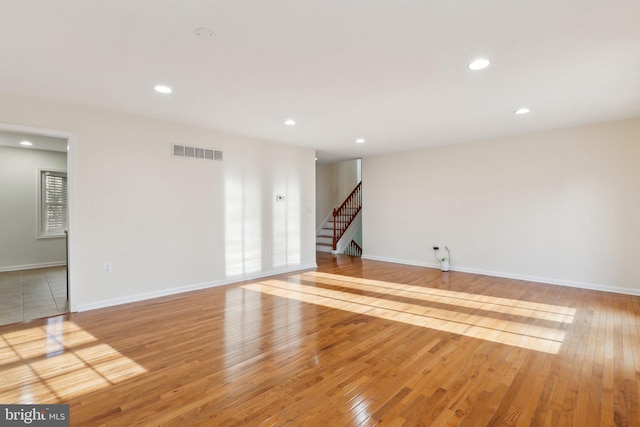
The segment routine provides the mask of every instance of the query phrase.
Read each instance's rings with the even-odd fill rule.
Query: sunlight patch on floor
[[[95,337],[72,322],[59,318],[49,318],[46,325],[0,334],[0,376],[2,380],[0,387],[0,402],[20,404],[54,402],[99,390],[148,371],[107,344],[101,342]],[[15,389],[21,389],[21,400],[9,402],[5,395],[15,395]]]
[[[565,336],[562,326],[572,322],[575,309],[566,307],[478,295],[398,284],[396,290],[391,283],[320,273],[304,273],[293,277],[291,282],[273,279],[242,285],[243,288],[272,295],[404,323],[453,333],[461,335],[554,354],[559,351]],[[312,286],[294,282],[305,278],[318,283],[331,284],[366,291],[406,297],[421,301],[436,302],[449,305],[475,309],[476,313],[471,313],[406,302]],[[522,321],[500,319],[477,313],[481,311],[493,312],[512,315]],[[539,325],[540,320],[551,321],[558,324],[557,328]]]
[[[364,279],[319,272],[308,272],[298,275],[301,278],[309,278],[320,283],[330,284],[338,282],[342,286],[395,295],[469,308],[477,308],[491,311],[566,323],[572,323],[577,309],[570,307],[540,303],[453,291],[441,289],[387,282],[371,279]]]

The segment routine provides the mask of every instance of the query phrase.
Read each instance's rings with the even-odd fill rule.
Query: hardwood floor
[[[413,426],[422,425],[473,426],[561,426],[640,426],[640,298],[631,296],[393,264],[318,253],[318,271],[305,271],[131,304],[0,327],[0,403],[69,403],[72,425],[196,425]]]

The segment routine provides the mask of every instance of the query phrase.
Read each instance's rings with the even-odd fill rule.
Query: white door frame
[[[67,159],[67,180],[68,202],[68,225],[69,233],[67,237],[69,252],[67,257],[69,300],[69,311],[72,312],[76,311],[76,261],[76,251],[74,227],[75,213],[75,144],[72,132],[41,128],[30,126],[0,123],[0,130],[14,132],[36,135],[46,136],[66,139],[68,144]]]

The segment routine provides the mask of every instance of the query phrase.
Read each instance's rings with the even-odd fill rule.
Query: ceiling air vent
[[[177,157],[198,159],[212,161],[223,161],[223,151],[214,150],[209,148],[204,148],[182,145],[176,144],[172,144],[172,153],[173,157]]]

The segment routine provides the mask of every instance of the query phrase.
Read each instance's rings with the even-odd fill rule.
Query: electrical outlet
[[[110,262],[105,262],[104,265],[104,272],[107,273],[111,273],[113,269],[112,267],[112,263]]]

